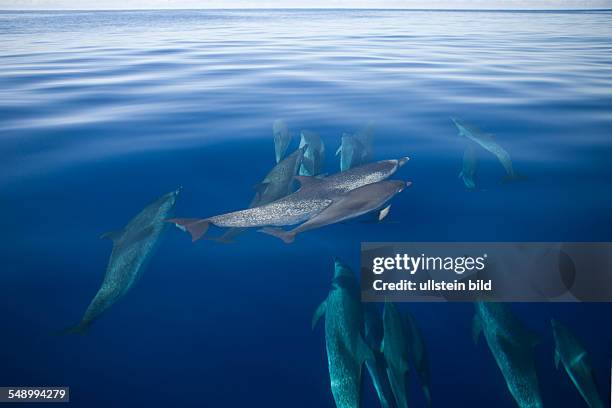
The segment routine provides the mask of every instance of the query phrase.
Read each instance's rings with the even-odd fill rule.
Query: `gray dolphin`
[[[93,321],[127,293],[142,274],[148,261],[151,257],[162,233],[166,226],[165,220],[173,209],[180,189],[163,196],[146,207],[121,230],[104,234],[100,237],[113,240],[113,247],[102,285],[88,307],[80,323],[72,328],[65,330],[65,333],[75,333],[82,334],[86,333]]]
[[[595,378],[591,363],[586,351],[576,337],[571,333],[567,327],[553,319],[551,321],[555,343],[555,365],[558,370],[560,361],[563,365],[566,372],[576,387],[583,398],[590,408],[603,408],[604,406],[597,389]]]
[[[475,176],[477,168],[477,157],[476,150],[471,142],[469,143],[464,152],[462,170],[458,176],[463,182],[467,189],[472,190],[476,188]]]
[[[282,119],[278,119],[273,122],[272,130],[273,128],[273,136],[274,140],[275,154],[276,162],[278,163],[282,160],[289,145],[291,141],[292,137],[285,122]]]
[[[391,407],[390,402],[389,385],[387,380],[384,357],[380,351],[383,333],[383,324],[378,307],[373,303],[363,303],[364,328],[365,340],[370,349],[374,352],[375,361],[367,360],[365,363],[380,402],[381,408],[387,408]]]
[[[168,222],[173,222],[181,229],[190,233],[193,241],[200,239],[207,230],[210,224],[220,227],[257,227],[293,225],[313,217],[349,191],[359,187],[386,179],[409,159],[403,158],[398,160],[385,160],[357,167],[344,172],[337,173],[321,179],[313,177],[296,176],[302,185],[299,190],[287,196],[268,204],[248,209],[228,213],[202,219],[182,218],[169,219]]]
[[[364,163],[365,149],[361,142],[355,136],[347,134],[343,134],[341,140],[341,144],[336,152],[336,156],[340,155],[340,166],[341,172]]]
[[[455,118],[451,118],[455,125],[459,131],[459,135],[463,136],[476,143],[497,157],[497,158],[504,168],[507,174],[506,180],[514,180],[519,178],[517,174],[514,172],[511,159],[509,153],[498,144],[494,139],[492,135],[484,133],[478,129],[467,124]]]
[[[311,176],[315,176],[320,174],[323,168],[325,153],[325,149],[324,144],[318,134],[314,132],[306,130],[301,131],[301,138],[299,147],[307,146],[299,173],[300,175]]]
[[[398,408],[407,408],[407,396],[406,379],[409,369],[409,358],[410,340],[409,335],[402,316],[393,303],[385,302],[383,313],[383,327],[384,333],[381,347],[381,351],[384,355],[387,366],[387,374],[396,403]]]
[[[430,370],[427,352],[425,342],[422,333],[413,316],[409,313],[407,313],[407,327],[410,333],[411,343],[410,355],[418,377],[426,400],[427,406],[431,406],[430,378]]]
[[[283,197],[291,193],[294,178],[302,161],[303,154],[307,147],[303,147],[298,149],[277,164],[256,187],[256,193],[248,208],[252,208],[267,204]],[[231,228],[218,238],[210,238],[210,239],[226,243],[232,242],[235,237],[245,230],[245,228]]]
[[[289,231],[286,231],[279,228],[266,227],[258,231],[277,237],[287,243],[292,243],[296,235],[302,232],[318,228],[357,217],[380,208],[388,201],[410,184],[403,181],[391,180],[384,180],[374,183],[368,184],[347,192],[341,197],[334,201],[319,213],[297,227]]]
[[[509,390],[517,404],[521,408],[539,408],[543,406],[540,394],[538,380],[534,362],[533,349],[537,341],[535,335],[526,329],[506,305],[500,303],[477,301],[475,305],[476,312],[473,321],[472,333],[475,343],[482,331],[486,341],[506,382]]]
[[[312,324],[313,330],[321,316],[325,316],[325,338],[332,394],[338,408],[356,408],[360,407],[362,363],[367,360],[375,361],[373,354],[362,337],[363,318],[361,304],[359,300],[359,288],[353,273],[348,267],[339,260],[335,260],[334,276],[331,289],[327,297],[318,307],[313,315]]]

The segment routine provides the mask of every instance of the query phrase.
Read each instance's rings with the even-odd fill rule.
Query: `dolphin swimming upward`
[[[374,361],[374,355],[365,342],[361,334],[363,323],[362,309],[359,297],[359,286],[352,271],[339,260],[335,260],[332,287],[327,297],[316,310],[312,320],[313,330],[319,319],[324,315],[325,327],[325,339],[332,394],[338,408],[360,408],[362,364],[367,360]]]
[[[257,191],[248,208],[252,208],[267,204],[283,197],[291,193],[291,188],[296,174],[302,161],[303,153],[307,147],[301,147],[277,164],[256,187]],[[219,237],[209,238],[213,240],[226,243],[231,243],[235,237],[245,230],[245,228],[231,228]]]
[[[552,326],[555,343],[555,366],[559,369],[559,362],[563,364],[565,370],[583,398],[590,408],[603,408],[604,405],[598,392],[592,367],[589,358],[585,349],[570,331],[567,327],[553,319],[551,322]]]
[[[368,184],[374,183],[385,179],[394,174],[396,170],[406,162],[409,158],[403,158],[398,160],[385,160],[361,166],[320,179],[312,177],[296,176],[302,185],[299,190],[287,196],[268,204],[248,209],[228,213],[202,219],[177,218],[166,220],[174,223],[180,228],[190,233],[193,241],[200,239],[206,232],[210,224],[220,227],[257,227],[293,225],[311,218],[340,198],[347,192]]]
[[[509,390],[520,408],[539,408],[543,406],[540,394],[538,381],[534,361],[533,348],[537,341],[535,336],[525,328],[521,322],[514,316],[505,304],[479,301],[475,303],[476,312],[473,322],[472,333],[474,341],[477,342],[480,332],[484,333],[485,339],[507,384]]]
[[[392,180],[386,180],[366,185],[350,191],[340,198],[333,202],[319,213],[297,227],[290,231],[286,231],[279,228],[266,227],[258,231],[280,238],[286,243],[292,243],[296,235],[302,232],[351,219],[380,208],[388,201],[410,184],[402,181]]]
[[[325,153],[325,149],[324,144],[318,134],[314,132],[306,130],[301,131],[301,137],[299,147],[307,146],[299,173],[300,175],[311,176],[315,176],[320,174],[323,168]]]
[[[276,162],[278,163],[282,160],[289,145],[292,137],[285,122],[280,119],[273,121],[273,136],[274,140],[275,154]]]
[[[509,153],[498,144],[490,134],[484,133],[478,129],[470,126],[456,118],[451,118],[453,122],[459,131],[459,135],[463,136],[476,143],[497,157],[497,158],[504,168],[507,174],[506,180],[514,180],[520,177],[514,172],[511,159]]]
[[[368,346],[373,352],[376,361],[366,360],[365,364],[379,399],[381,408],[387,408],[391,407],[389,400],[393,398],[390,393],[390,387],[387,380],[384,357],[380,351],[383,333],[383,325],[379,310],[376,304],[367,302],[369,303],[362,303],[364,322],[364,328],[365,340]]]
[[[407,313],[408,331],[410,332],[411,344],[410,354],[425,397],[426,402],[428,407],[431,406],[430,373],[429,363],[424,339],[420,329],[413,317],[410,313]]]
[[[387,374],[396,402],[398,408],[408,408],[407,397],[406,379],[409,369],[409,351],[410,343],[409,334],[403,320],[402,316],[393,303],[385,302],[383,313],[383,324],[384,334],[381,347],[381,351],[384,355],[387,366]]]
[[[65,333],[74,333],[83,334],[87,331],[94,320],[128,292],[141,275],[157,244],[161,234],[167,225],[164,221],[174,208],[180,189],[165,195],[146,207],[121,230],[104,234],[100,237],[113,240],[113,247],[102,285],[87,309],[81,322],[75,327],[65,330]]]

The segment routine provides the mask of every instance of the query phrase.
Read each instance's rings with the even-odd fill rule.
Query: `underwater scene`
[[[361,242],[610,242],[612,233],[612,11],[278,10],[48,11],[0,11],[0,241],[0,307],[3,323],[0,353],[0,387],[70,387],[70,405],[78,407],[522,407],[600,407],[609,406],[612,333],[610,303],[361,302],[359,284]]]

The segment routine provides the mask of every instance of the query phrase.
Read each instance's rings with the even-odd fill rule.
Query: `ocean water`
[[[361,241],[612,241],[612,12],[535,12],[352,10],[223,10],[211,11],[45,12],[0,12],[0,261],[0,305],[3,327],[0,343],[0,385],[70,386],[72,406],[333,407],[322,328],[310,330],[311,315],[329,289],[335,256],[357,269]],[[396,176],[414,184],[395,198],[388,221],[378,224],[353,221],[304,233],[291,245],[249,230],[230,245],[207,241],[192,243],[184,233],[170,228],[139,283],[83,336],[57,336],[56,331],[78,322],[102,280],[112,245],[98,235],[122,227],[149,202],[182,185],[176,215],[203,217],[247,207],[256,185],[274,164],[271,123],[282,117],[295,135],[291,150],[297,146],[301,128],[319,132],[327,146],[326,173],[338,172],[338,159],[333,156],[343,132],[354,132],[372,120],[376,159],[412,157]],[[471,304],[403,304],[415,317],[426,338],[432,374],[433,406],[515,406],[485,342],[471,343]],[[536,362],[545,407],[586,407],[565,373],[554,369],[550,317],[558,318],[575,332],[590,353],[605,404],[609,397],[612,332],[609,304],[513,304],[511,309],[542,338],[536,349]],[[511,153],[515,167],[527,180],[502,184],[503,170],[495,160],[482,153],[478,191],[466,191],[459,178],[465,140],[458,136],[450,117],[458,117],[492,134]],[[378,406],[369,378],[364,379],[363,407]],[[411,406],[425,406],[413,373]]]

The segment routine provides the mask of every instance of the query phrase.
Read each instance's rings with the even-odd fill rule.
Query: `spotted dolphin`
[[[347,134],[343,134],[340,146],[336,152],[336,156],[340,155],[340,170],[344,171],[364,163],[365,149],[361,142],[355,136]]]
[[[579,341],[569,330],[566,326],[553,319],[551,322],[552,326],[555,343],[555,365],[558,369],[561,362],[565,370],[583,398],[590,408],[603,408],[604,406],[598,391],[592,366],[586,351]]]
[[[220,227],[256,227],[292,225],[309,219],[317,214],[351,190],[386,179],[409,159],[403,158],[398,160],[385,160],[357,167],[344,172],[337,173],[321,179],[312,177],[296,176],[302,185],[298,191],[271,203],[249,209],[241,210],[202,219],[184,218],[174,218],[167,221],[174,223],[181,229],[190,233],[193,241],[200,239],[206,232],[210,224]]]
[[[494,155],[495,155],[504,168],[507,174],[506,180],[514,180],[520,178],[514,171],[509,153],[495,141],[492,135],[484,133],[478,129],[467,124],[459,119],[451,118],[453,122],[459,131],[459,135],[463,136],[476,143]]]
[[[307,130],[303,130],[301,133],[301,137],[299,147],[307,146],[300,169],[299,174],[307,176],[315,176],[321,174],[323,168],[325,155],[325,147],[323,142],[317,133]]]
[[[278,119],[273,122],[273,127],[272,125],[276,162],[278,163],[282,160],[289,145],[291,141],[292,137],[286,124],[282,119]]]
[[[376,361],[367,360],[365,362],[380,403],[381,408],[387,408],[391,407],[390,403],[391,395],[386,373],[384,357],[380,351],[383,333],[383,325],[379,310],[376,304],[372,303],[363,303],[364,329],[365,340],[367,344],[373,352]]]
[[[476,150],[471,142],[466,148],[464,152],[462,169],[458,176],[463,182],[466,188],[473,191],[476,187],[476,183],[477,157]]]
[[[520,408],[539,408],[543,407],[534,360],[533,348],[537,341],[535,335],[526,329],[506,305],[500,303],[477,301],[475,305],[476,312],[473,320],[472,335],[476,343],[481,331],[506,382],[507,386],[515,401]]]
[[[430,386],[431,380],[429,362],[425,342],[422,333],[413,316],[409,313],[407,313],[407,328],[410,333],[410,355],[422,388],[428,408],[431,406],[431,395]]]
[[[359,288],[353,272],[339,260],[335,260],[334,271],[334,276],[331,289],[327,297],[319,306],[314,313],[312,321],[313,330],[319,319],[324,316],[325,328],[325,338],[331,389],[337,408],[358,408],[360,404],[362,380],[361,380],[363,363],[368,360],[374,361],[374,356],[361,335],[363,324],[362,308],[359,298]]]
[[[259,231],[279,238],[286,243],[292,243],[296,235],[302,232],[318,228],[347,220],[352,219],[380,208],[411,183],[397,180],[385,180],[365,185],[349,191],[333,202],[319,213],[297,227],[289,231],[278,228],[266,227]]]
[[[291,193],[292,185],[302,160],[303,154],[306,148],[305,146],[297,150],[279,162],[256,187],[256,193],[248,208],[252,208],[267,204],[283,197]],[[218,238],[209,238],[220,242],[227,243],[232,242],[235,237],[245,230],[245,228],[231,228]]]
[[[87,332],[93,322],[109,308],[127,293],[142,274],[148,262],[152,255],[162,233],[167,225],[164,221],[174,208],[180,189],[163,196],[146,207],[122,229],[104,234],[100,237],[111,239],[113,243],[113,247],[102,285],[88,307],[80,323],[64,332],[83,334]]]
[[[387,366],[387,374],[392,391],[398,408],[408,408],[407,395],[406,378],[409,371],[409,356],[410,342],[409,333],[406,327],[402,316],[393,303],[385,302],[383,313],[383,327],[384,333],[381,347],[381,351],[384,355]]]

